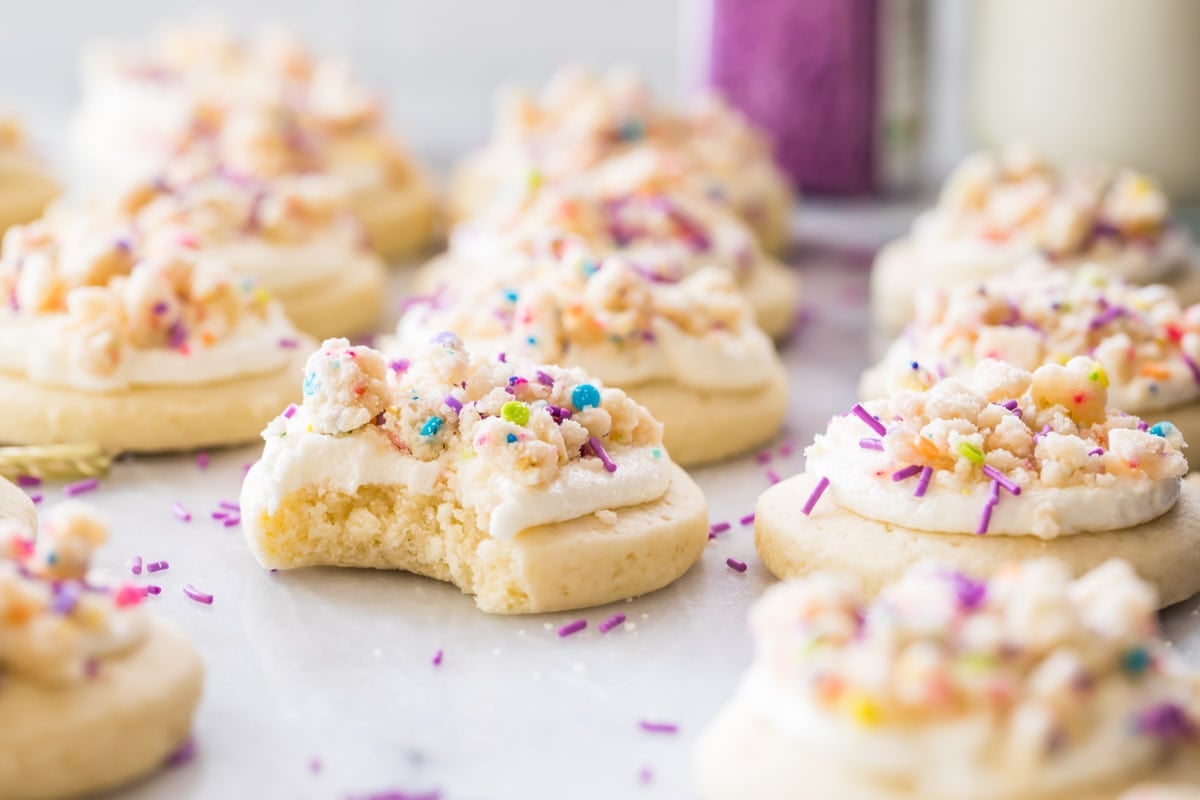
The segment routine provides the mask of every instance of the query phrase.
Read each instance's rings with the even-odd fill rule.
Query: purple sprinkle
[[[434,654],[431,663],[435,666],[439,666],[442,664],[444,656],[443,650],[439,648]]]
[[[1088,327],[1093,331],[1100,329],[1124,314],[1126,310],[1122,307],[1117,306],[1113,306],[1108,308],[1092,320]]]
[[[746,563],[730,557],[726,559],[726,565],[738,573],[744,573],[747,569]]]
[[[613,474],[617,469],[617,465],[611,460],[599,439],[595,435],[588,438],[588,445],[595,456],[600,459],[606,471]]]
[[[1169,741],[1184,741],[1193,738],[1196,733],[1195,723],[1189,718],[1187,711],[1176,703],[1165,702],[1146,709],[1135,716],[1134,725],[1137,732],[1157,739]]]
[[[987,586],[985,582],[977,581],[960,572],[954,572],[950,574],[950,578],[954,585],[957,598],[960,606],[965,610],[973,611],[979,608],[987,598]]]
[[[187,584],[182,587],[183,594],[195,602],[207,605],[212,605],[214,601],[213,595],[200,591],[190,584]]]
[[[230,511],[240,511],[240,505],[236,502],[225,500],[218,501],[218,506],[223,509]]]
[[[196,746],[193,738],[188,737],[181,745],[166,758],[165,765],[169,768],[176,768],[185,765],[194,759],[196,754]]]
[[[1102,447],[1096,447],[1088,452],[1088,456],[1097,455],[1103,455],[1105,451]]]
[[[65,616],[71,613],[77,605],[82,589],[77,582],[62,582],[55,584],[53,591],[53,598],[51,606],[54,613]]]
[[[164,301],[158,301],[152,306],[152,310],[155,315],[161,315],[167,312],[169,305]]]
[[[226,519],[230,514],[226,511],[213,511],[210,515],[212,519],[217,520],[222,520]]]
[[[624,623],[626,619],[626,614],[618,612],[602,621],[598,626],[599,632],[603,634]]]
[[[768,449],[760,452],[755,456],[756,463],[763,465],[768,464],[772,458],[772,454]]]
[[[497,356],[498,361],[502,363],[507,363],[506,354],[503,352],[499,352]]]
[[[64,494],[71,497],[95,490],[99,485],[99,478],[92,477],[68,485],[64,487]]]
[[[587,626],[587,621],[584,619],[580,619],[559,628],[557,633],[560,638],[565,638],[585,629]]]
[[[1137,429],[1140,431],[1148,431],[1149,425],[1145,420],[1139,420],[1137,424]]]
[[[862,421],[870,427],[880,436],[886,436],[887,430],[884,425],[867,411],[861,404],[856,404],[852,409],[852,413],[859,417]]]
[[[983,474],[992,479],[996,485],[1004,488],[1011,494],[1016,496],[1021,494],[1021,488],[1019,484],[990,465],[985,464],[982,468]]]
[[[145,566],[148,573],[154,573],[166,570],[169,568],[169,563],[163,559],[159,561],[151,562]]]
[[[157,585],[150,584],[145,587],[148,594],[153,595],[157,595],[161,594],[162,588]]]
[[[643,731],[653,733],[674,734],[678,732],[679,728],[677,724],[673,723],[659,722],[654,722],[643,720],[638,724]]]
[[[309,770],[314,773],[318,773],[321,772],[323,766],[321,760],[316,757],[312,757],[309,762]]]
[[[926,493],[932,477],[933,469],[929,466],[925,466],[922,470],[921,474],[914,492],[914,497],[923,497]]]
[[[552,376],[541,370],[537,370],[536,376],[539,383],[545,386],[552,387],[555,382]]]
[[[186,522],[191,521],[192,517],[191,513],[186,510],[179,502],[174,502],[172,506],[172,512],[179,520]]]
[[[719,534],[723,533],[731,529],[730,523],[722,521],[711,525],[709,531],[709,537],[712,538]]]
[[[196,456],[196,464],[199,469],[204,470],[208,468],[210,461],[210,457],[207,452],[201,451]]]
[[[860,440],[859,444],[860,448],[878,451],[883,451],[884,447],[882,442],[880,439],[868,437],[865,437]]]
[[[289,419],[294,416],[294,415],[298,409],[295,404],[289,404],[285,409],[282,415],[285,419]]]
[[[989,501],[984,506],[979,524],[977,528],[976,534],[981,535],[986,534],[990,523],[990,518],[994,504]]]
[[[766,477],[770,484],[773,485],[777,484],[782,480],[776,471],[772,469],[768,469],[766,472]]]
[[[141,556],[136,556],[131,560],[130,570],[133,575],[140,575],[143,570],[143,560]]]
[[[223,526],[228,528],[234,526],[239,525],[241,521],[240,516],[231,516],[223,521]]]
[[[829,485],[829,478],[822,476],[808,499],[802,509],[802,513],[807,516],[810,515],[816,504]]]
[[[743,516],[739,520],[739,524],[743,526],[749,525],[754,523],[755,519],[755,515],[753,512]]]
[[[21,475],[16,478],[17,485],[23,488],[31,488],[41,486],[42,482],[42,478],[32,475]]]
[[[1013,411],[1017,410],[1019,404],[1017,400],[1013,399],[1005,402],[1001,405],[1008,410]]]
[[[1200,383],[1200,365],[1185,352],[1181,352],[1181,356],[1191,372],[1195,382]]]
[[[643,767],[639,772],[639,782],[643,784],[648,784],[652,782],[653,778],[653,772],[650,767]]]
[[[900,482],[916,475],[922,471],[922,467],[919,465],[910,465],[897,471],[892,474],[892,480],[895,482]]]
[[[31,501],[35,504],[41,503],[43,499],[43,495],[40,493],[31,493],[29,496]]]
[[[461,412],[463,406],[462,402],[452,395],[446,395],[443,400],[443,404],[451,409],[456,413]]]
[[[391,361],[389,365],[392,371],[398,375],[406,372],[410,365],[410,361],[407,359],[400,359]]]
[[[286,349],[296,349],[299,345],[299,340],[292,338],[281,338],[278,342],[279,347]]]
[[[786,458],[791,456],[794,450],[794,442],[789,440],[783,443],[780,447],[779,451],[781,456]]]

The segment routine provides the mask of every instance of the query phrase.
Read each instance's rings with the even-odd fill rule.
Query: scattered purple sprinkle
[[[1002,487],[1012,495],[1016,496],[1021,494],[1021,489],[1020,485],[994,467],[986,464],[982,468],[983,474],[992,479],[996,485]]]
[[[588,440],[588,445],[595,456],[600,459],[606,471],[612,473],[616,471],[617,466],[609,457],[598,437],[592,435]]]
[[[1137,424],[1137,429],[1140,431],[1148,431],[1149,425],[1145,420],[1139,420]]]
[[[954,585],[957,599],[960,606],[965,610],[972,611],[980,607],[986,599],[987,593],[987,583],[975,580],[963,573],[954,571],[949,576]]]
[[[17,485],[23,488],[32,488],[42,486],[42,479],[39,477],[31,475],[19,475],[16,479]]]
[[[1191,372],[1195,382],[1200,383],[1200,365],[1197,364],[1195,360],[1186,353],[1181,352],[1181,356]]]
[[[461,412],[463,406],[462,402],[452,395],[446,395],[442,403],[457,413]]]
[[[153,595],[160,595],[162,590],[161,586],[150,584],[145,587],[148,594]]]
[[[431,663],[435,666],[441,666],[444,656],[443,650],[439,648],[433,655]]]
[[[184,508],[179,502],[174,502],[172,506],[172,512],[179,520],[186,522],[191,521],[192,517],[191,513]]]
[[[822,476],[808,499],[802,509],[802,513],[807,516],[810,515],[816,504],[830,483],[827,477]]]
[[[227,528],[235,526],[240,524],[241,520],[240,516],[234,515],[236,516],[231,516],[222,522],[223,526]]]
[[[606,633],[625,622],[626,618],[626,614],[618,612],[609,617],[604,620],[597,626],[600,633]]]
[[[323,766],[322,761],[316,757],[312,757],[309,762],[309,770],[313,773],[321,773]]]
[[[1013,399],[1000,404],[1005,408],[1010,411],[1014,411],[1018,409],[1019,404],[1017,400]]]
[[[203,450],[196,455],[195,459],[197,467],[202,470],[206,470],[209,466],[210,462],[210,457],[208,453]]]
[[[177,749],[167,756],[164,764],[169,768],[175,768],[183,766],[192,761],[196,755],[196,746],[193,737],[188,737]]]
[[[727,522],[722,521],[711,525],[709,529],[709,539],[715,538],[718,535],[731,529],[731,525]]]
[[[69,484],[63,490],[65,495],[72,497],[95,490],[99,485],[99,478],[92,477]]]
[[[732,557],[726,559],[726,565],[738,573],[744,573],[747,569],[747,564]]]
[[[739,518],[739,525],[745,526],[753,524],[755,520],[755,513],[752,512]]]
[[[766,477],[770,484],[774,485],[779,483],[781,479],[777,472],[771,468],[766,471]]]
[[[236,502],[226,500],[222,500],[217,503],[219,507],[228,511],[240,511],[240,504]]]
[[[756,454],[755,459],[757,464],[766,465],[772,460],[772,453],[768,450],[763,450]]]
[[[679,728],[677,724],[664,722],[654,722],[643,720],[639,722],[640,728],[644,731],[652,733],[674,734],[678,732]]]
[[[654,774],[650,767],[643,767],[639,772],[638,778],[640,783],[645,784],[650,784],[653,780]]]
[[[295,404],[289,404],[285,409],[282,415],[285,419],[289,419],[295,414],[298,409]]]
[[[851,411],[880,436],[886,435],[887,431],[886,427],[866,410],[861,404],[855,404]]]
[[[182,589],[185,596],[196,602],[207,605],[212,605],[214,601],[213,595],[200,591],[190,584],[185,584]]]
[[[130,570],[133,575],[140,575],[143,570],[143,560],[141,556],[134,556],[131,562]]]
[[[169,563],[163,559],[159,561],[151,562],[146,565],[146,571],[149,573],[154,573],[167,570],[169,567]]]
[[[229,512],[225,511],[218,510],[210,513],[211,518],[215,520],[223,520],[230,516]]]
[[[564,638],[583,630],[587,627],[587,623],[585,619],[578,619],[559,628],[557,633],[560,638]]]
[[[35,504],[41,503],[43,499],[43,494],[35,492],[29,495],[31,501]]]
[[[1096,447],[1088,452],[1088,456],[1097,455],[1103,455],[1105,451],[1102,447]]]
[[[780,455],[785,458],[790,457],[794,451],[795,443],[789,439],[781,445],[779,449]]]
[[[1186,710],[1176,703],[1165,702],[1146,709],[1135,716],[1134,725],[1137,732],[1157,739],[1169,741],[1186,741],[1196,736],[1196,727],[1189,717]]]
[[[299,340],[294,338],[281,338],[278,342],[279,347],[286,349],[296,349],[299,345]]]
[[[860,440],[859,444],[860,448],[878,451],[883,451],[884,447],[882,442],[880,439],[869,437],[865,437]]]
[[[929,466],[925,466],[922,470],[921,474],[914,492],[914,497],[923,497],[926,493],[932,477],[933,469]]]
[[[910,465],[897,471],[892,474],[892,480],[895,482],[900,482],[916,475],[922,471],[922,467],[919,465]]]

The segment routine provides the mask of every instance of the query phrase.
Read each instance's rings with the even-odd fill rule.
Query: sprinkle
[[[406,372],[410,365],[410,361],[407,359],[399,359],[390,362],[389,366],[392,371],[398,375]]]
[[[1182,358],[1192,374],[1193,378],[1196,383],[1200,383],[1200,365],[1197,365],[1196,361],[1186,353],[1181,353]]]
[[[923,468],[919,465],[910,465],[897,471],[892,474],[892,480],[895,482],[903,481],[921,472]]]
[[[932,476],[933,470],[931,466],[925,466],[922,470],[921,474],[914,492],[914,497],[923,497],[926,493]]]
[[[64,494],[71,497],[95,490],[99,485],[99,478],[92,477],[69,484],[63,488]]]
[[[597,627],[600,633],[606,633],[625,622],[627,615],[618,612],[602,621]]]
[[[1189,740],[1196,735],[1196,728],[1185,709],[1174,703],[1167,702],[1146,709],[1135,717],[1134,726],[1137,732],[1162,740],[1175,741]]]
[[[1112,306],[1102,312],[1092,320],[1089,326],[1090,330],[1094,331],[1103,327],[1121,316],[1125,314],[1125,308],[1118,306]]]
[[[768,469],[765,474],[767,479],[771,485],[777,484],[782,480],[776,471],[772,469]]]
[[[1096,447],[1088,452],[1088,456],[1097,455],[1103,455],[1105,451],[1102,447]]]
[[[229,527],[235,526],[240,524],[240,516],[231,516],[223,521],[223,526],[228,528]]]
[[[31,493],[29,496],[31,501],[35,504],[41,503],[43,499],[43,495],[40,493]]]
[[[979,608],[987,598],[987,582],[978,581],[960,572],[953,572],[950,577],[954,585],[958,603],[964,610],[973,611]]]
[[[1021,494],[1021,487],[1010,478],[1002,473],[998,470],[990,465],[984,465],[982,469],[983,474],[991,479],[998,485],[1004,488],[1011,494],[1015,496]]]
[[[555,381],[551,375],[539,369],[536,373],[537,380],[542,385],[550,387],[554,386]]]
[[[161,586],[150,584],[145,587],[148,594],[157,596],[157,595],[161,594],[162,589]]]
[[[1122,671],[1134,677],[1139,676],[1145,672],[1150,666],[1151,662],[1150,656],[1146,649],[1141,647],[1135,647],[1122,655],[1121,662],[1121,667]]]
[[[218,510],[210,513],[211,518],[214,520],[224,520],[231,515],[226,511],[222,511]]]
[[[174,751],[168,755],[164,763],[169,768],[176,768],[185,765],[194,759],[196,754],[196,747],[194,739],[189,737]]]
[[[779,448],[779,452],[782,457],[790,457],[794,450],[795,445],[793,441],[789,440],[784,442]]]
[[[885,436],[887,432],[886,427],[873,416],[860,404],[856,404],[851,411],[880,436]]]
[[[992,511],[997,503],[999,484],[993,480],[992,485],[991,493],[988,500],[984,506],[976,533],[978,535],[986,534],[989,528]]]
[[[643,784],[648,784],[652,782],[654,774],[650,767],[643,767],[639,772],[639,782]]]
[[[810,515],[816,504],[829,485],[829,478],[822,476],[808,499],[802,509],[802,513],[807,516]]]
[[[138,605],[146,593],[139,587],[132,585],[125,585],[115,592],[114,599],[118,608],[123,608]]]
[[[772,458],[772,454],[768,449],[760,452],[755,456],[756,463],[763,465],[768,464]]]
[[[976,465],[980,465],[984,463],[984,455],[982,451],[969,442],[963,441],[958,444],[957,450],[960,454]]]
[[[587,443],[594,455],[601,460],[606,471],[612,473],[617,470],[617,466],[609,457],[601,442],[595,435],[589,438]]]
[[[880,710],[877,704],[868,697],[861,695],[855,695],[848,700],[848,712],[855,722],[864,727],[874,727],[880,723]]]
[[[557,633],[560,638],[565,638],[585,629],[587,626],[587,621],[584,619],[579,619],[559,628]]]
[[[501,415],[503,419],[517,425],[523,426],[528,423],[530,416],[530,411],[528,405],[519,401],[513,400],[505,403],[501,408]]]
[[[1014,411],[1018,409],[1019,404],[1017,400],[1013,399],[1000,404],[1005,408],[1010,411]]]
[[[1146,431],[1150,425],[1143,420],[1139,420],[1137,424],[1137,429],[1140,431]]]
[[[443,400],[443,404],[456,413],[461,412],[463,405],[457,398],[452,395],[446,395]]]
[[[709,539],[713,538],[717,535],[728,531],[731,527],[730,523],[722,521],[711,525],[709,531]]]
[[[582,411],[590,407],[599,407],[601,400],[600,394],[596,387],[590,384],[584,383],[575,387],[572,392],[572,402],[577,410]]]
[[[420,431],[420,435],[427,438],[435,435],[439,430],[444,422],[440,417],[432,416],[425,421]]]
[[[299,340],[292,338],[282,338],[277,341],[280,348],[287,349],[296,349],[299,345]]]
[[[16,479],[17,485],[23,488],[31,488],[41,486],[42,482],[42,478],[32,475],[19,475]]]
[[[208,468],[210,461],[210,457],[208,453],[204,451],[198,452],[195,459],[197,467],[202,470],[206,470]]]
[[[755,519],[755,515],[752,511],[752,513],[742,516],[739,520],[739,524],[743,526],[749,525],[754,523]]]
[[[432,658],[431,663],[435,666],[441,666],[444,656],[443,649],[437,649]]]
[[[1089,374],[1089,379],[1093,382],[1098,382],[1102,388],[1107,388],[1109,385],[1109,379],[1103,367],[1097,363]]]
[[[240,505],[235,502],[226,500],[222,500],[217,503],[219,507],[228,511],[236,511],[240,512]]]
[[[677,733],[679,729],[678,725],[674,723],[660,722],[654,722],[643,720],[639,724],[640,728],[644,731],[652,733],[673,734]]]
[[[1174,426],[1169,422],[1164,421],[1155,424],[1149,427],[1148,432],[1153,435],[1165,438],[1174,430]]]
[[[191,521],[192,517],[191,513],[186,510],[179,502],[174,502],[172,506],[172,512],[179,520],[186,522]]]
[[[744,573],[747,569],[746,563],[730,557],[726,559],[726,565],[738,573]]]
[[[506,355],[504,352],[500,352],[497,356],[498,361],[502,363],[507,363]]]
[[[131,560],[130,570],[133,575],[140,575],[143,570],[143,560],[141,556],[136,556]]]
[[[860,448],[878,451],[883,451],[884,447],[882,442],[880,439],[868,437],[865,437],[860,440],[859,444]]]
[[[151,562],[145,566],[148,573],[154,573],[166,570],[169,568],[169,563],[163,559],[159,561]]]
[[[213,595],[202,592],[190,584],[187,584],[182,587],[182,592],[190,599],[196,602],[207,605],[212,605],[214,601]]]

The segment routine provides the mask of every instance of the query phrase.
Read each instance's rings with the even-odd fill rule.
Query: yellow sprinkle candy
[[[847,712],[856,723],[864,727],[877,727],[881,722],[881,712],[877,704],[867,696],[859,694],[852,694],[846,699]]]
[[[1068,354],[1058,353],[1054,353],[1051,358],[1060,365],[1065,365],[1070,360],[1070,356]]]
[[[271,301],[271,294],[265,289],[260,287],[255,289],[253,296],[254,300],[260,304],[265,305]]]

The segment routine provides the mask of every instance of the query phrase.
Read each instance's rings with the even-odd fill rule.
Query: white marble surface
[[[865,261],[862,256],[833,258],[811,249],[800,256],[808,294],[806,322],[786,351],[793,393],[785,440],[797,443],[793,456],[761,465],[752,456],[694,473],[709,497],[712,521],[730,521],[734,527],[711,543],[700,563],[676,585],[650,596],[584,612],[515,618],[485,616],[453,588],[404,574],[325,569],[270,575],[255,564],[236,529],[208,518],[221,499],[236,500],[243,465],[257,455],[255,446],[213,454],[205,471],[191,457],[141,458],[120,463],[90,498],[115,522],[116,536],[101,558],[105,568],[125,574],[130,557],[170,561],[170,570],[138,579],[165,588],[151,606],[189,632],[203,652],[209,678],[195,727],[196,759],[115,796],[151,800],[171,798],[328,798],[387,796],[474,800],[515,798],[693,798],[688,776],[691,743],[730,692],[750,656],[744,624],[746,609],[771,579],[754,557],[750,528],[736,524],[768,484],[767,468],[785,477],[802,466],[802,447],[829,416],[852,403],[856,372],[864,363]],[[904,219],[860,206],[808,210],[806,231],[858,230],[858,244],[868,246]],[[1194,601],[1166,614],[1167,630],[1200,662],[1200,604]],[[198,606],[181,593],[186,582],[215,595],[213,607]],[[595,625],[618,610],[633,624],[601,635]],[[676,735],[648,733],[638,727],[641,720],[678,724]],[[561,639],[555,629],[580,617],[590,623],[586,631]],[[177,500],[193,513],[192,522],[177,521],[170,509]],[[61,487],[46,486],[44,505],[61,501]],[[743,575],[725,566],[730,556],[750,564]],[[430,661],[439,648],[445,652],[440,667]]]

